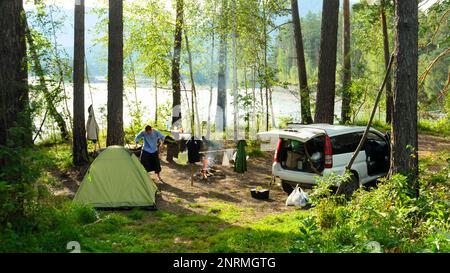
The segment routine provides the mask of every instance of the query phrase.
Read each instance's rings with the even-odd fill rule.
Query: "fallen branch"
[[[47,117],[48,109],[46,109],[43,119],[37,132],[36,133],[36,134],[32,141],[33,143],[35,142],[37,138],[40,134],[42,130],[42,129]]]
[[[433,43],[436,36],[442,24],[442,21],[443,23],[445,17],[450,13],[450,9],[447,9],[443,15],[441,17],[439,21],[438,25],[435,30],[431,39],[429,43],[424,46],[423,48],[425,48],[429,46]]]
[[[448,73],[448,80],[446,84],[440,92],[439,91],[438,101],[443,99],[448,91],[450,86],[450,70]]]
[[[294,23],[292,21],[288,21],[286,22],[285,22],[281,24],[276,26],[268,32],[266,33],[269,34],[274,31],[284,26],[285,25]]]
[[[450,48],[447,48],[442,52],[434,59],[431,62],[427,67],[420,77],[419,80],[419,88],[421,88],[422,87],[424,83],[426,78],[436,62],[443,57],[449,53],[450,53]]]

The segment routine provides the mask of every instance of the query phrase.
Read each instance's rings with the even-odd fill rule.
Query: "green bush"
[[[40,177],[41,173],[40,164],[37,163],[35,151],[30,148],[0,146],[0,163],[3,165],[0,174],[0,229],[6,225],[14,225],[22,221],[22,218],[26,218],[26,210],[35,195],[34,182]]]
[[[56,203],[51,206],[47,203],[41,204],[34,204],[33,209],[29,213],[28,218],[18,225],[21,228],[15,228],[11,226],[4,228],[0,235],[0,241],[3,241],[0,245],[0,252],[66,252],[66,246],[69,241],[81,241],[80,230],[80,226],[78,222],[79,214],[78,208],[63,203]]]
[[[448,116],[437,120],[421,119],[419,120],[417,125],[418,127],[418,132],[423,133],[430,134],[443,137],[448,137],[450,134],[450,115],[446,115]],[[382,132],[391,131],[391,126],[383,121],[378,120],[374,120],[372,126],[374,128]],[[367,119],[359,119],[361,120],[356,120],[354,125],[363,126],[367,126]]]
[[[280,128],[286,128],[288,123],[292,123],[293,121],[293,117],[291,116],[281,116],[279,117],[278,118],[279,123],[278,126]]]
[[[75,216],[78,223],[83,224],[88,224],[93,223],[98,220],[99,217],[97,212],[92,206],[82,205],[73,205],[74,207]]]
[[[302,220],[300,233],[304,234],[291,246],[291,251],[298,252],[365,252],[374,251],[368,245],[372,242],[380,243],[381,251],[388,252],[448,252],[450,248],[450,194],[448,178],[450,175],[447,167],[440,172],[420,181],[420,194],[418,198],[413,197],[412,190],[406,177],[399,175],[394,175],[391,179],[383,181],[376,189],[368,190],[359,189],[350,201],[333,195],[328,186],[335,183],[340,178],[334,175],[320,179],[319,186],[312,192],[311,197],[313,206],[310,217]],[[447,181],[442,180],[446,175]]]
[[[255,158],[262,157],[266,156],[267,153],[263,151],[261,151],[260,147],[262,142],[253,140],[248,140],[247,143],[248,147],[247,145],[246,151],[248,156]]]
[[[431,120],[423,119],[419,120],[418,127],[419,131],[422,132],[429,133],[434,135],[443,136],[450,136],[450,115],[446,115],[448,116],[437,120]]]

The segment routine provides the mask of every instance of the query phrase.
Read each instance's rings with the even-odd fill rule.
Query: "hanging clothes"
[[[246,152],[245,148],[247,145],[245,140],[239,140],[237,146],[236,158],[234,167],[234,171],[238,173],[243,173],[247,171]]]
[[[88,112],[89,114],[86,126],[87,139],[90,140],[92,140],[95,144],[98,140],[99,136],[99,127],[95,119],[95,117],[93,107],[91,104],[88,109]]]
[[[167,147],[166,160],[169,162],[173,162],[173,158],[177,158],[178,160],[179,150],[179,146],[177,142],[171,135],[165,137],[164,143]]]
[[[186,146],[186,145],[189,140],[188,140],[183,137],[179,140],[179,151],[181,152],[185,152],[187,147]]]
[[[195,138],[193,137],[186,143],[186,147],[188,151],[188,161],[189,163],[193,163],[200,162],[201,158],[200,153],[201,145],[201,141],[199,140],[195,140]]]

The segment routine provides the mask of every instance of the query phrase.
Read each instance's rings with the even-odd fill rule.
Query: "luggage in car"
[[[287,168],[292,169],[298,169],[299,165],[299,160],[301,163],[302,157],[303,156],[295,152],[289,151],[287,153],[287,157],[286,162],[285,164]]]

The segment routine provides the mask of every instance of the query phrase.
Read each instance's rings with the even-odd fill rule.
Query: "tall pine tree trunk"
[[[227,18],[226,11],[227,13],[228,0],[222,0],[221,15],[221,27],[219,51],[219,55],[218,82],[218,91],[217,106],[215,122],[216,122],[216,132],[221,128],[223,133],[224,133],[223,137],[225,137],[226,130],[227,124],[227,91],[226,87],[227,77],[227,30]]]
[[[321,31],[321,36],[319,56],[318,83],[318,89],[316,101],[315,123],[326,123],[333,124],[334,118],[335,87],[336,75],[337,32],[338,28],[339,1],[335,0],[324,0],[323,2]]]
[[[350,121],[351,111],[350,107],[351,99],[350,89],[351,87],[351,48],[350,41],[351,37],[350,18],[350,5],[349,0],[344,0],[343,3],[343,57],[344,63],[343,67],[342,96],[341,119],[341,123],[344,124],[348,123]],[[389,62],[389,56],[388,59]]]
[[[87,146],[85,125],[84,104],[84,73],[85,43],[84,39],[85,31],[85,26],[84,22],[85,16],[85,9],[84,0],[80,0],[75,3],[74,30],[74,46],[73,81],[73,158],[73,163],[76,165],[82,165],[88,162]]]
[[[386,68],[389,62],[390,55],[389,44],[389,39],[387,27],[385,8],[385,2],[384,0],[380,0],[380,6],[381,20],[383,36],[383,42],[384,54],[385,64]],[[386,83],[386,123],[391,123],[392,117],[393,98],[392,93],[392,86],[390,74],[389,76]]]
[[[31,122],[28,109],[29,100],[28,97],[28,77],[26,53],[25,26],[25,16],[22,1],[0,1],[0,95],[0,146],[6,145],[8,140],[12,141],[16,146],[23,146],[30,145],[32,141],[31,128]],[[14,127],[22,129],[20,134],[14,134],[9,130]],[[3,165],[4,158],[0,156],[0,165]]]
[[[123,118],[123,0],[109,0],[109,17],[108,34],[109,38],[108,43],[108,91],[107,114],[108,125],[107,126],[107,146],[114,145],[123,145],[124,141]]]
[[[302,124],[309,124],[313,122],[311,113],[310,98],[310,93],[307,81],[307,76],[305,59],[303,42],[301,26],[298,8],[298,0],[291,0],[292,19],[293,21],[294,35],[295,47],[297,59],[298,74],[300,89],[301,117]]]
[[[395,28],[396,32],[395,43],[395,50],[396,62],[394,68],[394,85],[393,102],[391,148],[391,165],[390,174],[400,173],[408,176],[411,182],[417,181],[418,175],[418,156],[417,105],[418,83],[418,6],[416,0],[395,0]]]
[[[181,85],[180,66],[180,62],[182,42],[183,16],[184,13],[183,0],[176,0],[176,22],[174,38],[174,52],[172,62],[172,86],[173,92],[172,96],[173,100],[172,109],[172,126],[176,125],[177,126],[181,127],[181,117],[182,119],[181,110]]]

